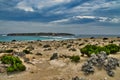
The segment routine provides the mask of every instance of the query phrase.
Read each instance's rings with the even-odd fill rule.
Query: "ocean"
[[[52,40],[50,41],[55,40],[59,40],[72,39],[75,37],[73,36],[8,36],[4,34],[0,34],[0,41],[4,42],[8,41],[7,42],[14,40],[19,41],[35,41],[39,40],[44,41],[49,41]]]
[[[63,40],[70,39],[83,38],[91,38],[92,37],[97,38],[101,37],[99,38],[110,37],[120,37],[120,35],[83,35],[85,34],[81,35],[69,36],[8,36],[4,34],[0,34],[0,41],[3,42],[8,42],[13,40],[20,41],[35,41],[39,40],[44,41],[57,40]]]

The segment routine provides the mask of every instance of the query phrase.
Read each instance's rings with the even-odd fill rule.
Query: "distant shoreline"
[[[74,34],[66,33],[11,33],[7,34],[7,36],[74,36]]]
[[[50,33],[46,33],[42,32],[44,33],[40,32],[42,33],[17,33],[3,34],[0,35],[0,41],[4,41],[2,42],[7,41],[9,41],[7,42],[15,40],[16,41],[40,41],[38,40],[43,41],[48,41],[59,40],[78,39],[87,38],[85,39],[89,38],[87,39],[103,38],[105,39],[106,38],[120,38],[120,35],[101,35],[95,34],[97,35],[93,34],[88,34],[90,35],[86,34],[88,35],[84,34],[76,34],[62,33],[52,33],[48,32]]]

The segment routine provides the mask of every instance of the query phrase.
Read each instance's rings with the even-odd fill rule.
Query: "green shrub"
[[[87,54],[85,55],[89,56],[94,53],[98,53],[101,48],[102,47],[98,47],[95,45],[86,45],[85,47],[80,49],[82,51],[80,52],[84,54],[82,55]]]
[[[11,66],[7,68],[7,72],[14,72],[15,71],[14,67]]]
[[[26,67],[22,64],[17,63],[16,65],[19,71],[23,71],[26,70]]]
[[[25,49],[25,50],[22,51],[27,54],[28,54],[32,53],[30,51]]]
[[[79,62],[80,58],[78,55],[74,56],[74,55],[70,57],[71,61],[74,62]]]
[[[103,47],[98,46],[94,45],[87,45],[84,47],[80,49],[80,50],[83,56],[85,53],[88,57],[92,55],[90,54],[96,54],[102,51],[104,51],[108,54],[116,53],[116,52],[120,51],[120,46],[114,45],[116,44],[111,44],[107,45]]]
[[[100,49],[99,52],[104,51],[105,51],[108,56],[110,53],[111,53],[109,49],[105,47],[101,47],[101,51]]]
[[[7,64],[12,64],[12,65],[16,63],[22,63],[22,61],[17,57],[15,57],[11,55],[4,55],[4,57],[3,55],[1,59],[2,63]]]
[[[13,72],[18,71],[22,71],[26,70],[26,68],[22,63],[22,62],[19,58],[12,55],[5,55],[1,57],[1,59],[2,63],[6,64],[10,64],[11,65],[7,68],[7,72]]]
[[[110,50],[110,53],[115,53],[119,51],[120,50],[120,46],[118,46],[115,44],[110,44],[105,46],[105,47]]]

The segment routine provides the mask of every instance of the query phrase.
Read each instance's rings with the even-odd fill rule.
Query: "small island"
[[[39,32],[41,33],[10,33],[6,35],[8,36],[74,36],[74,34],[66,33],[45,33]]]

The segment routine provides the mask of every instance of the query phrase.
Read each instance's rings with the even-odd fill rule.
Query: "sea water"
[[[99,38],[110,37],[120,37],[120,35],[83,35],[85,34],[80,35],[78,34],[74,36],[8,36],[4,34],[0,34],[0,41],[10,41],[14,40],[19,41],[35,41],[39,40],[44,41],[57,40],[63,40],[70,39],[83,38],[88,38],[93,37],[97,38],[101,37]]]
[[[4,34],[0,35],[0,41],[10,41],[14,40],[19,41],[35,41],[39,40],[44,41],[57,40],[62,40],[69,39],[73,39],[75,37],[71,36],[11,36],[3,35]]]

